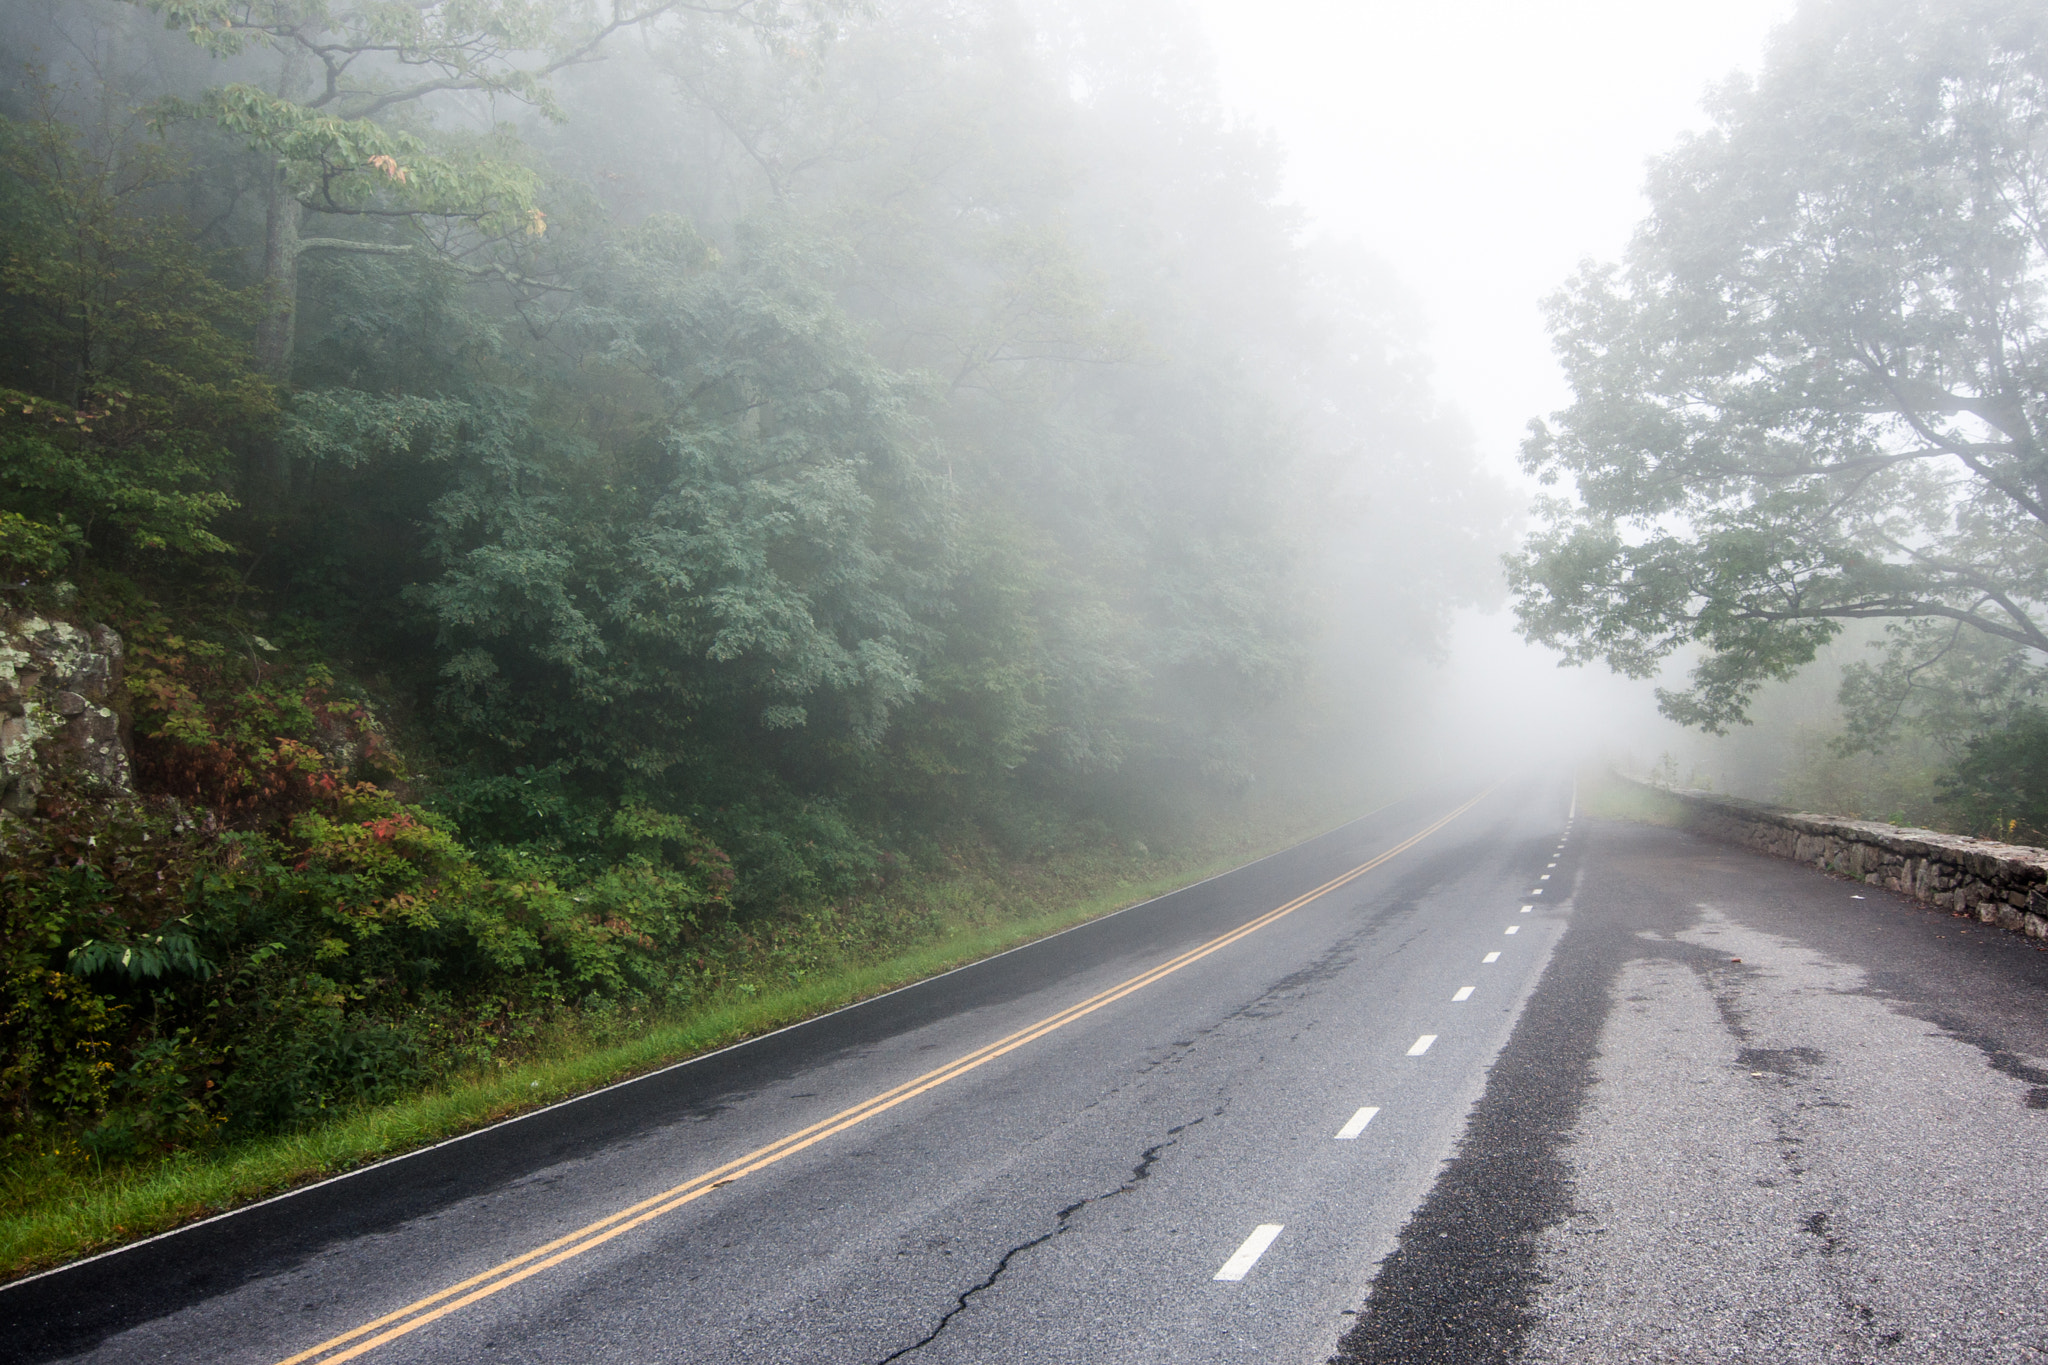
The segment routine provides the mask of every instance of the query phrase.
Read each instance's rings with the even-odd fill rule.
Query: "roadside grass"
[[[1298,810],[1232,825],[1174,852],[1097,848],[1042,864],[957,866],[947,873],[907,881],[863,902],[786,921],[732,969],[720,991],[669,1017],[580,1017],[551,1029],[515,1061],[458,1074],[400,1101],[344,1111],[327,1123],[299,1131],[96,1169],[55,1151],[17,1160],[0,1175],[0,1281],[11,1280],[449,1138],[873,997],[1135,904],[1300,842],[1357,814],[1309,820]]]
[[[1603,766],[1584,769],[1578,774],[1578,803],[1581,810],[1593,816],[1675,828],[1682,827],[1687,823],[1689,811],[1682,801],[1651,786],[1618,777]]]

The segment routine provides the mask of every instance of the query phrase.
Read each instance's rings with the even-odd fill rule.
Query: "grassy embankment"
[[[1577,800],[1580,813],[1600,818],[1619,819],[1668,827],[1681,827],[1687,822],[1688,812],[1683,802],[1669,794],[1639,783],[1620,778],[1604,765],[1585,768],[1577,776]]]
[[[558,1028],[518,1060],[486,1072],[457,1076],[398,1102],[349,1111],[316,1128],[95,1170],[57,1162],[7,1171],[0,1189],[0,1279],[14,1278],[431,1143],[805,1019],[979,959],[1158,895],[1292,844],[1353,814],[1291,810],[1216,829],[1168,853],[1098,848],[1048,864],[962,866],[893,886],[884,896],[782,924],[734,969],[720,993],[670,1018],[586,1019]]]

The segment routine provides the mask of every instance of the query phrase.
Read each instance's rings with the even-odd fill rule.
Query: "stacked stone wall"
[[[1765,853],[1794,860],[1871,885],[1879,886],[2034,938],[2048,938],[2048,850],[1873,822],[1793,812],[1725,796],[1658,787],[1685,805],[1691,828]]]

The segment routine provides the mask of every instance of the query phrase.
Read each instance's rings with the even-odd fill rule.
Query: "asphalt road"
[[[959,1361],[2024,1360],[2048,1348],[2048,1312],[2036,1306],[2048,1224],[2046,954],[1881,893],[1665,830],[1569,819],[1570,785],[1551,779],[1471,792],[1412,799],[1284,854],[1007,955],[752,1043],[0,1293],[0,1353],[19,1361]]]
[[[1877,1362],[1940,1365],[2048,1360],[2048,985],[2043,945],[1879,890],[1673,830],[1583,820],[1564,936],[1491,1074],[1458,1149],[1376,1276],[1363,1316],[1342,1340],[1336,1361],[1444,1365],[1513,1361],[1566,1365],[1661,1361]]]

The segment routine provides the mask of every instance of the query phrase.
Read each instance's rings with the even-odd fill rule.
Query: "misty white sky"
[[[1646,160],[1704,121],[1698,106],[1706,87],[1737,68],[1755,70],[1768,32],[1792,12],[1790,0],[1192,0],[1207,22],[1228,101],[1279,136],[1289,155],[1291,192],[1323,232],[1357,237],[1391,261],[1420,298],[1430,322],[1440,391],[1466,412],[1490,464],[1510,466],[1527,420],[1562,405],[1566,393],[1551,358],[1538,306],[1586,256],[1615,257],[1644,208],[1639,192]]]
[[[1640,193],[1647,161],[1707,121],[1699,106],[1709,84],[1759,64],[1769,32],[1793,13],[1790,0],[1190,0],[1204,19],[1216,52],[1226,101],[1279,138],[1289,156],[1289,195],[1310,213],[1312,231],[1357,238],[1391,262],[1423,306],[1439,392],[1467,416],[1487,463],[1522,482],[1514,463],[1527,421],[1562,406],[1569,395],[1552,358],[1539,306],[1585,258],[1614,259],[1647,209]],[[1684,749],[1696,742],[1656,714],[1651,685],[1619,678],[1600,666],[1560,670],[1553,655],[1521,642],[1508,612],[1462,615],[1448,640],[1450,658],[1434,696],[1435,715],[1414,717],[1417,728],[1461,736],[1472,757],[1534,759],[1572,753],[1645,766],[1665,747]]]

